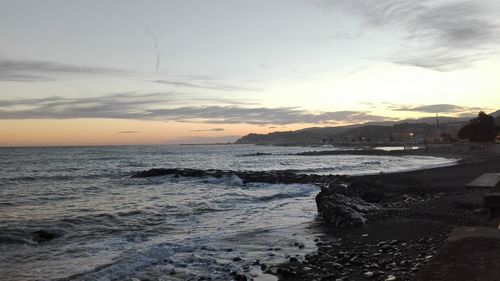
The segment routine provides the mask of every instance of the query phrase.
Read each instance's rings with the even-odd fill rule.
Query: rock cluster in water
[[[285,184],[299,183],[320,185],[328,183],[339,178],[345,178],[344,176],[332,175],[301,174],[297,174],[290,171],[236,171],[211,169],[203,170],[199,169],[169,168],[157,168],[140,172],[133,175],[134,178],[142,178],[162,176],[189,177],[213,177],[218,178],[236,176],[242,179],[244,183],[251,182],[256,182],[276,184],[280,183]]]
[[[362,181],[349,181],[347,176],[330,175],[298,174],[288,171],[233,171],[209,169],[210,170],[190,169],[181,169],[177,168],[167,169],[160,168],[143,171],[132,176],[136,178],[141,178],[161,176],[206,177],[213,177],[217,178],[238,176],[244,183],[251,182],[258,182],[275,184],[277,183],[290,184],[295,183],[310,184],[314,184],[321,187],[321,191],[316,198],[316,202],[319,216],[324,223],[337,227],[350,227],[363,225],[366,221],[366,216],[381,209],[378,205],[374,204],[382,199],[384,195],[380,188],[373,183]]]

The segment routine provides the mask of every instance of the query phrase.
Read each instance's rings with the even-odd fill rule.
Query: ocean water
[[[397,157],[375,156],[293,156],[285,154],[309,151],[313,149],[297,147],[270,147],[247,145],[212,145],[186,146],[166,145],[160,146],[9,148],[0,148],[0,280],[198,280],[202,277],[218,280],[231,280],[230,272],[240,272],[259,280],[274,280],[271,276],[263,274],[256,260],[270,265],[285,261],[291,256],[303,255],[314,250],[314,225],[316,213],[314,197],[319,190],[315,186],[299,184],[280,184],[244,183],[235,176],[220,179],[210,178],[185,178],[163,177],[136,179],[129,177],[135,172],[155,167],[242,170],[291,170],[302,173],[337,174],[362,174],[417,169],[424,167],[453,164],[454,160],[433,157],[411,156]],[[46,231],[56,235],[51,241],[37,241],[35,231]],[[269,153],[273,155],[248,156],[256,153]]]

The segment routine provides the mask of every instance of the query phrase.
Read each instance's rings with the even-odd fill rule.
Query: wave
[[[189,254],[194,252],[199,247],[193,246],[188,246],[172,243],[162,243],[150,247],[144,250],[129,250],[124,252],[117,258],[113,261],[96,267],[92,270],[86,272],[80,273],[64,278],[57,279],[57,281],[66,281],[73,280],[84,281],[107,280],[123,280],[137,275],[151,267],[162,266],[165,275],[176,268],[186,268],[197,265],[208,269],[211,265],[218,263],[214,258],[202,257],[188,254],[186,258],[174,260],[170,258],[177,254],[184,253]]]
[[[280,193],[268,196],[265,196],[259,197],[256,199],[257,201],[266,202],[270,201],[286,199],[291,198],[304,197],[308,197],[311,193],[311,191],[305,191],[307,192],[288,193]]]
[[[366,161],[359,163],[362,165],[380,165],[382,164],[381,161],[377,161],[376,160],[372,161]]]
[[[82,174],[60,175],[53,175],[49,176],[45,175],[18,176],[10,177],[4,177],[0,178],[2,180],[14,182],[19,181],[27,181],[31,182],[36,181],[67,181],[79,179],[91,179],[108,178],[112,178],[119,177],[119,175],[112,173],[98,173],[94,174]]]

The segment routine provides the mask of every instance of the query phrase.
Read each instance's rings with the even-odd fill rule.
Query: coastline
[[[349,228],[332,228],[313,221],[310,226],[321,237],[315,239],[316,252],[289,257],[291,262],[262,269],[265,278],[275,275],[282,280],[411,280],[421,267],[434,255],[453,228],[465,225],[484,225],[488,223],[482,205],[482,194],[475,191],[465,191],[465,185],[481,174],[500,170],[500,163],[497,156],[480,153],[456,155],[447,152],[447,156],[462,157],[455,165],[440,167],[431,167],[410,171],[353,176],[295,174],[289,171],[245,171],[178,169],[154,169],[135,174],[134,177],[151,177],[169,175],[176,177],[236,177],[243,182],[288,183],[296,183],[313,184],[319,187],[336,180],[351,182],[372,183],[377,193],[384,194],[378,204],[383,207],[383,211],[369,215],[367,224],[361,227]],[[238,274],[236,280],[246,280],[247,276]],[[443,154],[435,155],[426,152],[426,156],[444,156]]]
[[[364,226],[352,228],[334,228],[326,226],[320,226],[325,235],[316,243],[316,251],[277,267],[268,272],[275,274],[282,280],[411,280],[422,266],[434,255],[453,228],[460,226],[483,226],[488,224],[487,216],[482,208],[482,192],[475,190],[466,190],[464,185],[484,173],[500,171],[500,162],[498,156],[485,154],[468,154],[455,165],[410,171],[383,174],[356,176],[349,177],[353,181],[365,181],[375,183],[385,195],[379,204],[387,210],[370,217]]]

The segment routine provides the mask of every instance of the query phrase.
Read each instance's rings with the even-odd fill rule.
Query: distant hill
[[[267,134],[249,134],[237,140],[235,144],[252,144],[275,145],[319,145],[333,143],[358,142],[393,142],[418,141],[435,136],[436,132],[436,117],[427,117],[418,119],[404,120],[396,122],[382,122],[333,127],[317,127],[307,128],[295,131],[274,132]],[[460,128],[468,122],[474,116],[461,118],[449,117],[439,117],[439,128],[441,132],[446,132],[455,137]],[[500,115],[500,110],[491,114],[494,116]],[[500,118],[496,118],[497,122],[500,122]]]

